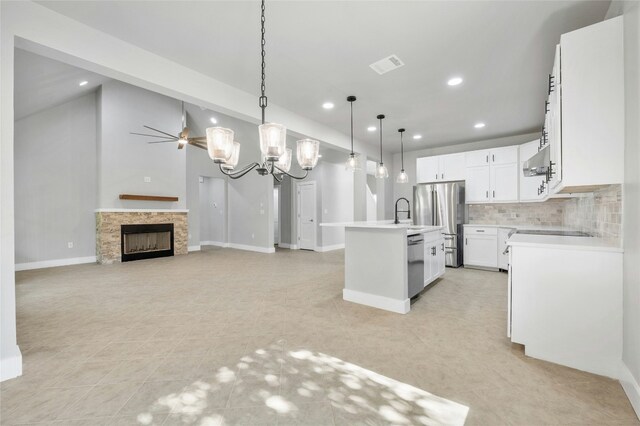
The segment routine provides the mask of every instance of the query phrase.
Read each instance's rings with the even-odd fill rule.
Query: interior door
[[[298,184],[298,241],[300,249],[309,250],[315,250],[316,244],[316,232],[317,228],[316,211],[316,187],[315,182],[306,182]]]

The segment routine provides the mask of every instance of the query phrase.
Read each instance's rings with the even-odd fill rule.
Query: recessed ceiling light
[[[475,124],[474,127],[478,129],[481,128],[485,127],[485,123],[481,122],[479,122]]]
[[[450,86],[456,86],[462,83],[463,81],[464,80],[460,77],[454,77],[450,79],[449,79],[447,83]]]
[[[330,109],[334,108],[334,104],[331,102],[327,102],[323,103],[322,107],[325,109]]]
[[[88,81],[84,80],[86,81],[81,81],[79,84],[79,86],[84,86],[88,84]]]
[[[376,130],[377,128],[374,126],[370,126],[366,129],[370,132],[372,132]]]
[[[422,138],[422,135],[418,134],[414,134],[416,135],[413,135],[413,139],[418,140]]]
[[[217,124],[217,119],[215,117],[211,117],[210,120],[211,123],[213,124]]]

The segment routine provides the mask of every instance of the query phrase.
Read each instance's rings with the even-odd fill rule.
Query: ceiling
[[[15,81],[14,108],[15,121],[32,114],[58,105],[85,94],[92,92],[104,82],[110,79],[101,75],[32,53],[16,48],[14,65]],[[79,86],[81,81],[87,81],[87,85]]]
[[[412,2],[384,1],[267,1],[267,94],[269,101],[348,134],[349,122],[347,95],[356,95],[359,99],[354,103],[356,139],[378,144],[378,132],[367,132],[367,126],[377,125],[375,117],[382,112],[388,116],[384,123],[385,150],[399,151],[398,127],[407,128],[407,150],[460,143],[529,132],[542,126],[547,75],[552,65],[554,50],[561,34],[603,20],[610,1]],[[252,94],[259,95],[259,1],[159,2],[137,1],[45,1],[44,6],[147,50],[168,58]],[[380,76],[369,68],[369,64],[395,53],[406,65]],[[455,88],[445,83],[452,76],[461,76],[465,81]],[[335,109],[325,111],[321,106],[326,100],[335,103]],[[485,122],[487,127],[475,130],[474,123]],[[411,139],[416,132],[424,136],[420,141]]]

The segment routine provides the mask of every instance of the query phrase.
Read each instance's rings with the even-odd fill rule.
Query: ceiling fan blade
[[[154,141],[148,142],[150,144],[162,143],[173,142],[177,142],[178,139],[172,139],[168,140]]]
[[[188,139],[188,136],[190,132],[190,130],[185,126],[182,131],[181,136],[186,139]]]
[[[144,127],[157,132],[168,136],[172,138],[175,138],[176,136],[165,132],[151,127],[146,125],[143,125],[143,127]]]
[[[186,145],[187,144],[179,143],[178,144],[178,150],[179,150],[183,149]]]
[[[142,134],[144,133],[129,132],[131,133],[129,134],[136,135],[137,135],[149,137],[161,138],[165,139],[167,137],[163,135],[162,135]]]

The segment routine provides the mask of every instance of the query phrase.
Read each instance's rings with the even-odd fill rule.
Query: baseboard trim
[[[228,243],[227,247],[240,250],[251,251],[263,253],[275,253],[275,247],[265,247],[246,245],[242,244]]]
[[[15,264],[15,271],[21,271],[39,269],[54,267],[73,265],[91,263],[96,263],[97,261],[96,256],[89,256],[87,257],[83,257],[63,259],[58,259],[34,262]]]
[[[345,248],[345,244],[343,242],[342,244],[338,244],[326,246],[322,246],[316,247],[316,251],[321,252],[325,252],[343,249]]]
[[[400,300],[390,298],[347,289],[343,289],[343,299],[350,302],[357,303],[397,313],[405,314],[410,311],[410,299]]]
[[[20,350],[18,346],[14,345],[9,355],[4,357],[0,359],[0,381],[8,380],[22,375],[22,355]]]
[[[230,247],[229,243],[218,241],[201,241],[200,244],[201,246],[205,245],[223,247]]]
[[[620,376],[620,382],[635,412],[639,420],[640,418],[640,385],[624,362],[622,364]]]
[[[188,246],[188,252],[200,251],[201,250],[201,246],[199,245],[195,245],[193,246]]]

